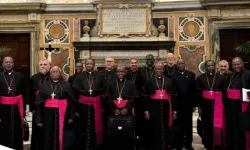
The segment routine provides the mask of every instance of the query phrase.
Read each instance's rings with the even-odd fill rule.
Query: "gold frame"
[[[146,32],[130,32],[127,34],[132,35],[149,35],[150,33],[149,27],[151,26],[151,19],[148,18],[151,17],[151,5],[149,4],[109,4],[105,5],[101,4],[98,7],[97,5],[98,10],[98,14],[99,16],[98,20],[99,30],[100,35],[117,35],[121,34],[118,32],[103,32],[103,14],[102,16],[103,9],[115,9],[113,8],[122,9],[136,9],[134,8],[144,9],[142,8],[146,9]]]

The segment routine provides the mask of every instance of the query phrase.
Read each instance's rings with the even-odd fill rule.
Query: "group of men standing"
[[[192,143],[192,114],[197,106],[200,110],[200,114],[204,127],[203,142],[205,150],[217,150],[250,150],[249,133],[239,125],[241,113],[249,111],[248,102],[242,102],[241,89],[250,89],[250,72],[244,68],[243,62],[238,56],[232,60],[233,72],[225,71],[216,71],[215,63],[209,59],[205,64],[206,72],[196,78],[193,72],[186,70],[184,60],[180,59],[176,62],[173,54],[168,52],[166,66],[161,62],[155,62],[154,56],[150,54],[146,56],[146,67],[140,68],[137,58],[131,58],[129,69],[122,65],[115,66],[115,61],[113,57],[105,57],[105,71],[95,71],[95,63],[93,59],[85,59],[85,72],[82,63],[76,63],[76,73],[66,81],[62,80],[61,70],[58,66],[50,67],[50,62],[46,59],[40,59],[39,64],[39,72],[31,77],[31,99],[30,110],[33,114],[33,125],[31,144],[31,150],[100,150],[104,149],[115,150],[132,150],[136,149],[151,150],[159,150],[182,149],[193,150]],[[17,150],[23,150],[23,119],[25,115],[25,106],[23,98],[26,90],[24,79],[21,74],[13,70],[14,62],[11,57],[4,57],[3,64],[4,71],[0,75],[0,144]],[[222,67],[226,63],[220,63],[218,67]],[[173,127],[178,127],[178,131]]]

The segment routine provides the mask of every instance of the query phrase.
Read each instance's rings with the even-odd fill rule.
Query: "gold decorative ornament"
[[[84,32],[83,37],[89,37],[89,35],[90,27],[88,26],[89,22],[88,21],[84,21],[84,25],[83,30]]]
[[[160,20],[160,24],[158,28],[159,33],[160,31],[159,35],[160,37],[164,36],[165,38],[165,33],[164,32],[166,28],[164,24],[164,21],[162,20]]]
[[[62,25],[58,24],[53,24],[49,29],[49,35],[54,39],[58,39],[62,38],[65,33],[64,27]]]
[[[186,35],[190,37],[194,37],[198,34],[200,29],[199,30],[199,25],[194,21],[188,21],[188,23],[187,21],[183,27],[183,31]]]

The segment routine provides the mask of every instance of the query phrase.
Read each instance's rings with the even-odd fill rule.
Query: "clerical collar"
[[[151,67],[146,67],[151,70],[154,69],[154,65]]]
[[[159,77],[155,76],[158,78],[156,79],[162,79],[163,77],[163,75]]]
[[[13,72],[13,70],[9,71],[5,70],[3,71],[9,75],[11,75]]]
[[[174,67],[175,65],[174,63],[173,65],[167,64],[169,68],[170,67]]]
[[[92,74],[94,70],[90,71],[86,71],[87,73]]]
[[[185,73],[185,69],[184,71],[181,71],[179,70],[177,71],[183,75]]]
[[[132,73],[136,73],[137,72],[137,68],[136,70],[132,70],[131,69]]]
[[[58,80],[51,80],[56,83],[60,81]]]
[[[208,75],[212,76],[216,73],[207,73]]]
[[[110,70],[106,68],[106,71],[110,72],[114,70],[112,69]]]
[[[122,82],[126,79],[124,78],[122,79],[118,79],[118,81]]]

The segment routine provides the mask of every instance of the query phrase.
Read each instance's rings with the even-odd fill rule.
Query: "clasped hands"
[[[126,108],[124,108],[120,110],[118,109],[115,110],[114,113],[116,116],[121,114],[122,115],[127,115],[128,113],[128,109]]]
[[[149,111],[145,111],[144,113],[145,117],[145,119],[149,120],[150,119],[150,115]],[[173,117],[172,115],[174,121],[175,120],[177,119],[177,112],[173,112]]]

